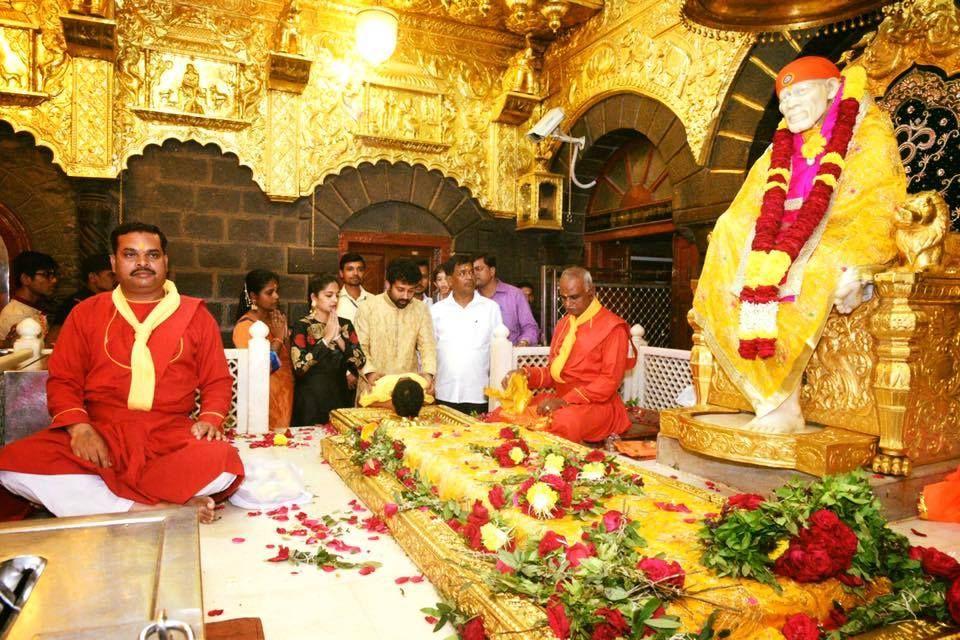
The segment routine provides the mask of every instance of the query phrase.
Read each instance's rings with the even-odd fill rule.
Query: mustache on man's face
[[[131,276],[134,276],[140,273],[147,273],[152,275],[156,275],[155,271],[151,269],[147,268],[140,268],[131,272]]]

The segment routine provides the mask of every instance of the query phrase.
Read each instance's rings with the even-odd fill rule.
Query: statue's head
[[[841,77],[839,69],[828,59],[816,56],[805,56],[797,59],[782,68],[776,79],[776,90],[780,102],[779,109],[784,116],[790,131],[794,133],[801,133],[819,125],[832,100],[840,89]]]

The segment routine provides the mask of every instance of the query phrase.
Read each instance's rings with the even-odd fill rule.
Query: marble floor
[[[382,562],[382,566],[363,576],[356,570],[325,571],[315,566],[266,561],[277,554],[279,545],[309,550],[330,542],[330,538],[307,546],[307,538],[281,532],[297,529],[296,510],[271,516],[225,505],[217,522],[201,527],[201,551],[205,608],[208,622],[244,617],[260,617],[267,640],[293,640],[322,637],[360,639],[446,639],[454,632],[448,627],[435,634],[420,608],[433,606],[440,596],[388,534],[365,530],[363,521],[373,515],[357,502],[352,492],[320,457],[319,442],[325,436],[320,429],[297,430],[294,448],[250,448],[249,440],[236,442],[245,460],[276,458],[290,460],[302,469],[307,489],[315,498],[297,507],[315,520],[327,515],[341,522],[343,544],[360,548],[356,553],[340,552],[346,560]],[[910,538],[913,544],[938,547],[960,559],[960,525],[947,525],[912,519],[894,523],[894,528]],[[652,471],[675,477],[690,484],[725,494],[736,493],[728,487],[650,461],[639,464]]]

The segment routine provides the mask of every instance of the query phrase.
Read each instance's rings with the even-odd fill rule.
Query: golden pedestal
[[[855,469],[871,462],[876,450],[877,437],[828,426],[808,433],[786,434],[769,434],[746,431],[735,427],[708,423],[697,418],[709,414],[737,414],[741,412],[721,407],[707,406],[661,411],[660,435],[675,438],[686,450],[716,458],[776,468],[791,469],[822,477]]]

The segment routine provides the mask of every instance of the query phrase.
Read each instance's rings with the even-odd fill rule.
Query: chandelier
[[[721,40],[730,40],[736,38],[738,33],[750,33],[759,34],[761,42],[792,31],[805,31],[812,36],[822,31],[833,33],[864,26],[881,18],[881,10],[900,9],[908,0],[893,3],[889,0],[781,0],[774,2],[767,0],[684,0],[681,11],[681,18],[685,26],[691,31]]]

